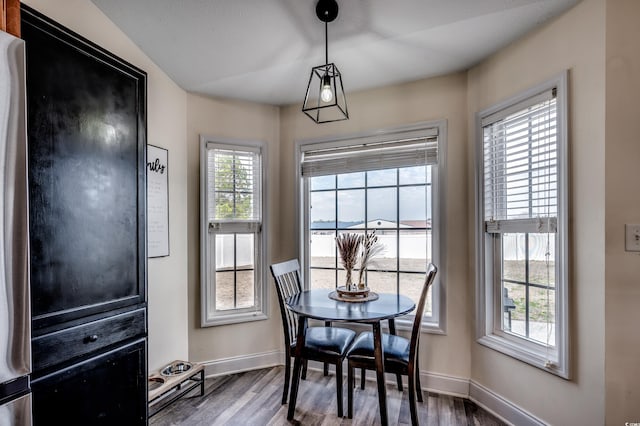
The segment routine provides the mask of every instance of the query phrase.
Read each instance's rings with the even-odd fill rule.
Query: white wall
[[[148,259],[149,369],[154,370],[175,359],[188,359],[187,326],[187,252],[186,165],[186,94],[134,44],[89,0],[25,0],[26,4],[129,62],[147,72],[147,143],[168,149],[169,183],[170,257]]]
[[[606,425],[621,425],[627,422],[640,422],[640,334],[638,327],[640,320],[640,252],[624,252],[624,223],[640,224],[640,102],[640,2],[636,0],[608,0],[606,8],[607,27],[606,32],[606,225],[606,318]]]
[[[567,381],[473,342],[471,379],[546,422],[557,425],[602,425],[605,420],[604,389],[604,259],[605,139],[604,135],[605,115],[605,2],[598,0],[585,0],[559,18],[504,49],[468,72],[469,135],[473,135],[475,113],[549,78],[565,69],[569,70],[570,227],[570,278],[569,287],[572,379]],[[471,231],[468,235],[470,278],[475,277],[474,258],[473,207],[467,212]],[[470,137],[467,168],[473,171],[474,140]],[[469,193],[469,206],[474,206],[473,195]],[[469,178],[468,187],[474,188],[473,180]],[[468,310],[474,311],[471,303]]]

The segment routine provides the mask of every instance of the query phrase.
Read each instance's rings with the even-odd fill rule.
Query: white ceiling
[[[302,103],[311,68],[324,63],[324,25],[315,15],[315,0],[91,0],[184,90],[212,96],[247,100],[277,105]],[[334,62],[341,71],[347,97],[349,92],[464,70],[574,5],[579,0],[337,0],[340,7],[338,18],[329,25],[329,62]]]

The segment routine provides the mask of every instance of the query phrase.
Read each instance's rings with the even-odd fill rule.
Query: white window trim
[[[238,140],[201,135],[200,140],[200,258],[201,326],[206,327],[268,319],[269,311],[269,297],[267,273],[268,245],[267,191],[266,178],[268,167],[268,161],[266,143],[259,141]],[[258,286],[260,305],[258,309],[249,311],[243,310],[232,310],[224,314],[209,315],[213,310],[208,303],[212,298],[215,291],[215,282],[210,280],[210,275],[212,270],[215,281],[215,266],[210,263],[210,250],[208,242],[209,223],[208,218],[208,209],[207,179],[205,171],[207,170],[207,143],[240,147],[252,150],[259,149],[261,154],[261,210],[262,214],[260,251],[256,264],[256,278],[260,281]]]
[[[475,190],[476,214],[476,335],[478,343],[566,379],[570,379],[569,344],[568,259],[568,218],[569,214],[568,191],[569,166],[568,159],[567,70],[545,82],[509,99],[476,114],[476,185]],[[487,275],[485,254],[489,247],[485,241],[484,221],[483,152],[482,119],[555,87],[557,91],[557,123],[558,211],[556,243],[556,304],[559,311],[556,315],[556,335],[557,349],[553,351],[553,359],[549,359],[549,350],[540,345],[501,331],[500,329],[501,293],[497,294],[493,283],[487,283]]]
[[[436,307],[434,302],[434,321],[424,321],[420,330],[424,333],[439,334],[446,335],[446,234],[446,177],[447,143],[447,120],[437,120],[355,134],[296,141],[294,155],[296,191],[295,202],[302,214],[296,214],[296,239],[302,265],[301,270],[301,276],[304,287],[308,289],[308,280],[306,276],[306,271],[309,267],[307,251],[308,247],[305,241],[305,224],[309,222],[308,211],[303,207],[309,203],[306,199],[308,192],[307,182],[301,176],[302,147],[312,144],[323,144],[323,146],[336,146],[352,144],[356,139],[370,141],[391,140],[410,133],[418,134],[422,131],[427,132],[434,129],[438,130],[438,158],[437,173],[432,174],[432,199],[437,201],[437,206],[433,210],[432,225],[433,263],[437,265],[438,271],[433,288],[433,300],[438,302]],[[395,319],[397,330],[411,330],[413,317],[409,315]]]

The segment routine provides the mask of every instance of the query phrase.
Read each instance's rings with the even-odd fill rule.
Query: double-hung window
[[[438,281],[429,292],[423,327],[435,332],[444,332],[444,262],[440,248],[442,219],[446,122],[437,122],[339,139],[298,143],[301,184],[301,257],[303,261],[303,279],[307,288],[333,288],[345,285],[346,276],[334,239],[341,233],[375,233],[383,248],[366,270],[365,280],[368,287],[377,292],[396,293],[408,296],[417,302],[421,292],[428,263],[432,262],[439,267]],[[398,320],[401,326],[409,320]],[[354,275],[359,276],[358,264]]]
[[[201,137],[201,264],[202,325],[207,326],[262,319],[266,318],[266,287],[264,257],[265,250],[263,166],[264,160],[264,144],[232,141],[219,141],[211,138]]]
[[[567,231],[567,185],[566,78],[564,74],[517,97],[480,113],[478,117],[477,170],[477,267],[478,333],[479,342],[560,376],[568,377]]]

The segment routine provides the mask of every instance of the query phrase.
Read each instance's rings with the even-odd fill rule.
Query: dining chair
[[[382,340],[385,372],[408,375],[409,400],[412,425],[418,425],[418,420],[416,402],[416,391],[418,401],[423,403],[419,374],[418,354],[421,325],[428,290],[433,282],[437,272],[437,267],[429,263],[421,295],[415,313],[410,339],[392,334],[383,333]],[[350,348],[347,355],[348,363],[348,418],[352,418],[353,407],[354,369],[358,368],[376,370],[374,351],[373,332],[364,332],[357,337]]]
[[[326,322],[324,327],[308,327],[306,331],[305,345],[302,352],[302,357],[305,361],[312,360],[335,365],[336,369],[337,402],[338,418],[343,416],[343,401],[342,366],[347,350],[354,339],[356,334],[353,330],[332,326]],[[296,353],[296,342],[298,322],[298,317],[285,306],[286,299],[302,291],[299,264],[297,258],[271,265],[271,271],[274,278],[276,287],[283,325],[285,344],[285,381],[283,393],[282,404],[286,403],[290,385],[291,365],[291,359]],[[325,366],[325,376],[328,370]]]

